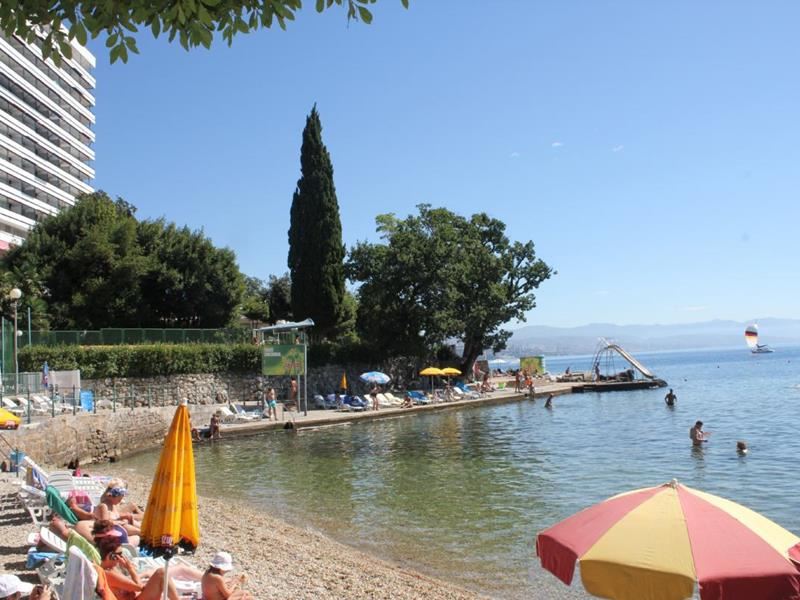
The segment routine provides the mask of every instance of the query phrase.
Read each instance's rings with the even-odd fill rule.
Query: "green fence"
[[[69,330],[31,331],[29,340],[27,330],[19,338],[20,348],[30,345],[118,345],[164,343],[172,344],[193,343],[245,343],[251,341],[251,332],[243,329],[147,329],[125,328],[107,328],[98,330]]]
[[[199,343],[248,343],[252,341],[252,331],[245,329],[167,329],[145,328],[108,328],[97,330],[67,330],[33,331],[29,330],[25,314],[21,314],[18,323],[18,349],[28,346],[85,345],[118,345],[164,343],[168,344]],[[0,374],[14,373],[13,339],[14,335],[13,321],[0,317]]]

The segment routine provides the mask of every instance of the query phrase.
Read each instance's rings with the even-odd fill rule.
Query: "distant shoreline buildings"
[[[14,36],[6,37],[0,35],[0,252],[21,243],[36,223],[74,204],[77,195],[94,191],[90,183],[94,177],[94,132],[95,80],[91,73],[95,66],[95,57],[86,48],[72,42],[73,58],[63,60],[59,67],[51,59],[43,60],[39,43],[27,44]]]

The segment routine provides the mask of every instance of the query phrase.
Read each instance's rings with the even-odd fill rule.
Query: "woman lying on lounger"
[[[164,583],[164,568],[139,573],[134,564],[124,553],[119,541],[113,538],[103,538],[98,540],[101,559],[101,566],[105,573],[108,586],[118,600],[159,600],[163,597]],[[167,589],[167,597],[171,600],[178,600],[179,596],[173,581],[169,579]],[[200,573],[195,569],[189,569],[193,574],[193,578],[199,579]],[[175,567],[170,567],[170,575],[176,575]]]
[[[119,480],[112,480],[101,496],[99,504],[94,508],[93,515],[97,520],[110,520],[118,524],[123,526],[129,535],[139,535],[141,522],[133,512],[121,512],[119,508],[127,494],[127,490],[124,486],[124,483]]]

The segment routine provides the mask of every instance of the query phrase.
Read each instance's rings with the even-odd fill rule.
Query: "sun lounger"
[[[65,554],[67,550],[67,543],[59,537],[47,527],[43,526],[40,529],[38,536],[39,536],[38,542],[54,552]]]
[[[378,393],[377,395],[379,406],[383,408],[394,408],[399,407],[402,402],[396,402],[392,399],[389,398],[387,394],[383,393]]]
[[[398,397],[394,395],[390,392],[385,392],[384,394],[388,400],[389,399],[392,402],[394,406],[401,406],[403,403],[403,399]]]
[[[473,399],[480,398],[481,394],[474,390],[469,389],[465,384],[461,383],[457,383],[454,387],[460,391],[466,399]]]
[[[10,412],[19,416],[24,414],[23,408],[17,403],[12,400],[11,398],[3,397],[2,402],[3,407]]]
[[[51,508],[47,505],[45,492],[34,487],[23,485],[20,490],[19,494],[19,498],[22,505],[29,514],[35,525],[40,526],[47,524],[52,513]]]
[[[429,404],[431,400],[421,391],[407,391],[408,395],[414,400],[415,404]]]
[[[231,404],[231,410],[234,414],[239,420],[254,420],[262,418],[262,411],[245,411],[243,407],[235,404]]]

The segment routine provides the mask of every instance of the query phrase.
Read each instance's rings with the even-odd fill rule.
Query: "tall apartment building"
[[[17,37],[0,37],[0,252],[21,243],[31,228],[39,221],[73,204],[77,195],[94,191],[89,183],[94,177],[92,144],[95,136],[92,130],[95,120],[93,112],[95,79],[90,74],[95,65],[95,57],[79,44],[73,43],[73,58],[57,66],[49,59],[43,61],[39,45],[22,43]]]

